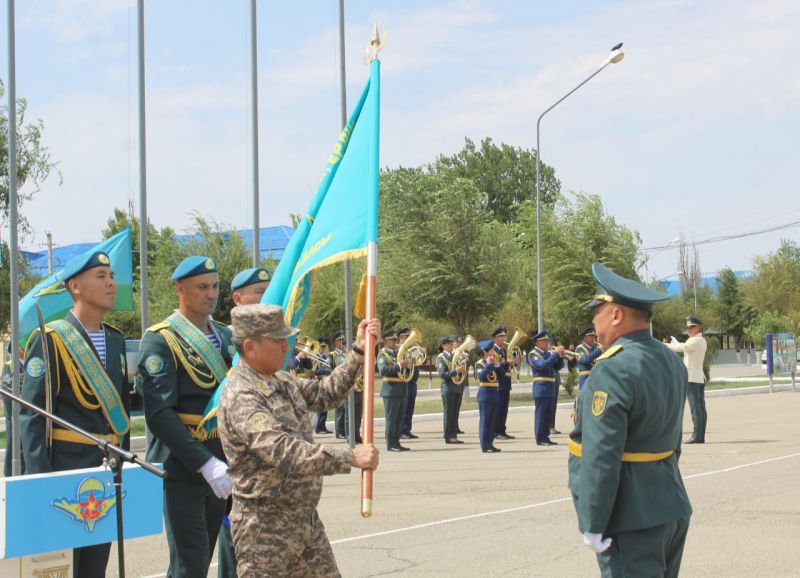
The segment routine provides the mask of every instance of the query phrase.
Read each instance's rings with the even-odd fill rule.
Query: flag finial
[[[365,65],[377,59],[380,52],[385,44],[388,34],[385,28],[380,28],[376,22],[373,27],[373,31],[369,41],[369,46],[366,47]]]

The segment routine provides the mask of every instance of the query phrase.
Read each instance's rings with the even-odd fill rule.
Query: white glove
[[[233,487],[233,482],[228,472],[228,467],[226,463],[212,456],[199,470],[211,488],[216,497],[220,499],[226,499],[231,495]]]
[[[679,343],[679,342],[674,336],[670,336],[671,338],[671,343],[676,344],[674,343]]]
[[[584,544],[596,553],[602,553],[611,546],[612,539],[610,538],[603,539],[601,534],[586,532],[584,532]]]

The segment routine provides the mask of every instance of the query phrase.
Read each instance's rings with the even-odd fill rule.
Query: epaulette
[[[149,327],[146,331],[149,332],[158,332],[171,326],[170,325],[170,324],[166,322],[160,322]]]
[[[599,361],[611,358],[624,348],[622,345],[615,345],[610,348],[598,357],[596,361]]]
[[[103,325],[107,328],[112,330],[122,335],[124,335],[124,333],[118,328],[114,326],[104,322]]]

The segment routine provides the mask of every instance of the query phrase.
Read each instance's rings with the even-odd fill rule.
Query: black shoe
[[[484,453],[497,453],[502,451],[500,449],[493,446],[492,446],[488,448],[483,448],[482,451]]]
[[[403,450],[398,446],[389,446],[387,449],[387,451],[394,452],[402,452]]]
[[[357,437],[359,438],[356,438],[356,444],[362,444],[363,442],[361,437]]]
[[[542,446],[547,446],[558,445],[557,442],[552,442],[554,441],[546,440],[548,441],[541,442],[537,442],[537,445]]]
[[[513,439],[507,434],[503,433],[499,433],[494,435],[495,439],[499,439],[504,440]]]
[[[407,433],[409,434],[406,434],[408,439],[418,439],[419,435],[418,437],[417,435],[412,433]]]
[[[464,434],[465,432],[459,429],[457,429],[457,434]]]
[[[398,445],[397,447],[399,447],[400,451],[411,451],[411,448],[403,446],[399,444]]]
[[[346,439],[347,436],[340,434],[336,434],[336,439]]]
[[[326,430],[318,430],[314,432],[317,434],[328,434],[333,433],[329,430],[325,429]]]
[[[550,434],[553,435],[557,434],[561,434],[562,432],[554,428],[551,428],[550,430]]]
[[[445,441],[446,444],[463,444],[464,442],[454,437],[452,438],[446,438]]]
[[[508,434],[505,434],[505,439],[516,439],[516,437],[512,435]]]
[[[700,440],[693,438],[691,438],[684,443],[689,444],[703,444],[704,442],[704,440]]]

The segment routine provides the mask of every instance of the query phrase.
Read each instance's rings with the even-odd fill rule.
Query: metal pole
[[[536,226],[537,252],[537,321],[538,331],[542,331],[544,326],[543,319],[542,274],[541,232],[540,209],[541,196],[540,173],[540,124],[543,117],[549,112],[598,74],[612,62],[614,57],[612,56],[607,59],[597,70],[544,111],[537,119],[536,130]]]
[[[48,275],[53,275],[53,250],[52,235],[51,231],[46,233],[47,239],[48,271]]]
[[[139,214],[140,224],[139,237],[140,259],[140,277],[141,323],[143,332],[149,325],[148,267],[148,248],[147,244],[148,228],[146,184],[146,143],[145,110],[145,74],[144,51],[144,0],[137,0],[137,58],[138,78],[137,91],[138,113],[138,140],[139,174]]]
[[[339,12],[339,58],[340,68],[339,72],[340,90],[340,119],[342,128],[347,124],[346,83],[345,47],[344,14],[344,0],[339,0],[338,4]],[[344,263],[344,280],[345,336],[348,350],[352,345],[353,337],[351,269],[350,259],[346,259]],[[356,439],[355,424],[355,393],[351,392],[347,400],[347,410],[349,418],[347,435],[350,446],[354,448]]]
[[[253,229],[252,234],[253,267],[260,267],[260,245],[259,206],[259,174],[258,151],[258,88],[257,65],[257,33],[256,0],[250,0],[250,57],[251,103],[251,126],[252,178]]]
[[[9,211],[9,258],[10,294],[11,364],[12,392],[19,397],[21,393],[19,358],[19,313],[18,260],[19,256],[18,241],[17,147],[15,65],[15,0],[8,0],[7,4],[8,24],[8,133],[9,191],[8,195]],[[12,407],[12,475],[16,476],[21,474],[20,448],[21,450],[19,421],[20,409],[18,404],[14,403]]]

